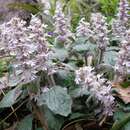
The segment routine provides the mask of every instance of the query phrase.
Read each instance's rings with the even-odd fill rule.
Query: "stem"
[[[51,87],[56,85],[53,75],[49,75],[48,77],[47,75],[47,79],[50,87],[51,84]]]
[[[54,86],[56,85],[53,75],[50,75],[50,79],[52,83],[53,87]]]
[[[103,49],[100,49],[99,55],[99,59],[98,64],[100,64],[101,63],[103,59],[103,55],[104,51]]]
[[[32,106],[35,114],[36,114],[37,117],[40,122],[43,129],[44,130],[49,130],[47,122],[43,113],[39,107],[38,107],[34,101],[31,101]]]
[[[100,120],[99,126],[102,126],[105,121],[106,121],[107,117],[107,115],[105,115],[101,121]]]

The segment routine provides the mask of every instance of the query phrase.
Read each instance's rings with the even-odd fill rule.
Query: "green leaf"
[[[55,76],[55,80],[56,84],[59,84],[57,85],[67,88],[71,89],[69,88],[75,88],[76,85],[74,80],[75,78],[75,76],[73,72],[71,74],[69,71],[63,70],[57,70],[57,75]]]
[[[130,113],[128,114],[123,118],[120,120],[115,122],[113,125],[111,130],[122,130],[123,127],[123,130],[125,130],[124,127],[129,123],[130,119]]]
[[[120,85],[125,88],[128,88],[130,85],[130,81],[127,81],[120,84]]]
[[[114,115],[114,120],[116,121],[113,126],[111,130],[130,130],[130,113],[127,113],[126,111],[126,113],[120,110],[119,112],[119,110],[115,112]]]
[[[60,61],[64,61],[66,57],[67,59],[68,55],[68,51],[66,49],[62,48],[58,49],[58,48],[53,50],[56,52],[54,53],[53,58],[59,59]]]
[[[56,114],[58,114],[64,116],[68,116],[71,112],[72,99],[71,99],[70,95],[67,94],[67,90],[59,86],[55,86],[53,87],[47,92],[42,94],[39,100],[40,104],[43,105],[41,104],[46,104],[49,109]]]
[[[94,51],[96,49],[96,45],[89,42],[85,43],[84,45],[84,43],[75,45],[73,48],[75,51],[80,52],[90,50],[90,51]]]
[[[115,65],[118,54],[118,52],[112,51],[108,51],[104,53],[103,59],[104,63],[110,65],[114,66]]]
[[[58,72],[57,72],[60,78],[62,79],[66,79],[67,78],[69,73],[65,70],[58,70]]]
[[[46,118],[48,124],[49,130],[60,130],[60,129],[63,124],[65,120],[64,117],[57,115],[56,115],[50,111],[47,107],[44,107],[45,118]]]
[[[114,114],[114,120],[118,120],[118,121],[125,117],[126,113],[122,111],[116,111]]]
[[[71,97],[75,98],[80,97],[84,95],[88,96],[90,93],[86,90],[84,90],[80,87],[78,87],[74,89],[70,89],[69,93],[71,96]]]
[[[14,89],[9,91],[3,98],[1,102],[0,103],[0,108],[10,107],[14,104],[15,104],[17,99],[20,95],[22,91],[21,92],[20,87],[19,89],[18,87]]]
[[[124,126],[124,130],[130,130],[130,121]]]
[[[101,7],[101,11],[105,14],[106,17],[107,15],[107,20],[110,21],[114,16],[115,18],[115,13],[117,12],[117,8],[118,6],[119,0],[98,0],[99,3]]]
[[[78,45],[83,44],[87,41],[87,40],[86,36],[85,38],[83,37],[78,37],[80,38],[76,38],[75,42],[75,46],[76,45],[80,44]]]
[[[32,121],[33,119],[31,115],[28,116],[26,116],[19,124],[18,122],[17,129],[18,130],[32,130]]]
[[[113,46],[109,47],[105,50],[110,51],[119,51],[120,49],[120,48],[116,46]]]

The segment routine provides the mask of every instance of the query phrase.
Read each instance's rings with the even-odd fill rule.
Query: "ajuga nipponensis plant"
[[[94,71],[94,67],[93,69],[91,66],[87,66],[83,67],[78,69],[80,70],[76,70],[76,76],[75,80],[76,84],[80,85],[82,89],[81,91],[87,90],[88,91],[89,91],[93,98],[94,98],[99,102],[101,103],[101,111],[102,111],[104,115],[109,115],[109,116],[113,114],[114,100],[114,98],[111,93],[111,83],[104,78],[103,77],[102,75],[98,74],[97,75]]]
[[[130,30],[128,30],[127,33],[127,38],[126,38],[127,40],[122,41],[121,45],[121,49],[120,49],[117,61],[115,67],[115,69],[117,77],[115,80],[117,81],[115,82],[121,82],[128,77],[126,76],[130,74]]]
[[[129,4],[127,0],[120,0],[119,5],[118,13],[117,14],[116,18],[113,22],[112,26],[113,36],[120,40],[120,41],[125,40],[126,36],[127,26],[129,18],[128,12],[129,8]]]
[[[67,18],[63,12],[62,9],[62,4],[59,2],[56,3],[56,8],[54,17],[55,25],[54,23],[55,28],[55,32],[57,36],[57,40],[63,42],[63,43],[67,42],[72,35],[72,34],[70,30],[70,18]]]
[[[98,46],[101,50],[105,50],[107,46],[108,45],[109,45],[108,33],[108,29],[106,21],[106,18],[100,13],[93,13],[91,17],[91,23],[94,33],[94,39],[96,42]]]
[[[37,78],[36,73],[43,70],[44,71],[48,70],[48,67],[46,63],[47,62],[49,58],[49,54],[50,50],[49,51],[47,40],[46,42],[44,30],[45,25],[41,23],[41,20],[34,16],[32,16],[32,21],[31,19],[30,24],[27,28],[25,25],[25,22],[21,20],[22,19],[16,17],[12,18],[9,22],[1,24],[0,27],[0,46],[1,46],[0,50],[1,52],[1,56],[7,56],[12,57],[11,63],[12,69],[12,73],[11,77],[16,77],[19,79],[19,83],[28,83],[32,81]]]
[[[117,15],[117,19],[121,21],[123,24],[127,24],[128,20],[128,14],[129,6],[129,2],[126,0],[120,0],[119,5],[119,7]]]
[[[89,38],[93,35],[93,31],[91,29],[90,23],[85,21],[85,18],[82,18],[79,22],[78,27],[76,29],[76,36],[79,37],[85,37]]]

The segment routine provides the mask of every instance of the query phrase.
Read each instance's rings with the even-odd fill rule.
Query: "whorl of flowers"
[[[13,73],[12,76],[18,77],[20,81],[18,82],[26,83],[31,81],[35,79],[36,77],[35,73],[36,74],[39,70],[47,70],[48,68],[46,64],[46,62],[48,59],[49,54],[49,50],[47,46],[47,44],[44,33],[44,28],[43,30],[44,25],[40,22],[42,21],[36,17],[33,16],[29,26],[28,27],[24,26],[25,24],[25,22],[18,18],[13,18],[8,22],[1,25],[0,26],[0,42],[1,50],[0,48],[1,54],[12,57],[12,60],[11,65],[13,69]]]
[[[110,83],[106,81],[107,80],[103,78],[102,75],[98,74],[96,75],[95,71],[94,73],[94,68],[93,68],[90,66],[85,66],[87,67],[83,67],[76,71],[76,75],[75,82],[82,87],[83,91],[85,89],[89,91],[96,100],[98,101],[102,104],[102,108],[103,114],[110,115],[114,114],[113,113],[114,98],[111,93],[111,85]]]
[[[130,74],[130,30],[128,30],[127,33],[127,40],[123,41],[122,42],[121,48],[119,52],[118,58],[115,66],[115,70],[119,78],[119,80],[123,80],[123,78],[124,78],[128,75],[126,74]]]
[[[100,13],[93,13],[91,17],[91,21],[93,30],[95,34],[94,33],[95,37],[95,40],[97,44],[100,49],[105,50],[105,49],[109,43],[109,40],[107,34],[108,36],[108,31],[107,27],[106,18]]]
[[[126,26],[122,25],[122,23],[120,21],[116,20],[114,20],[112,24],[112,32],[114,37],[120,40],[120,41],[125,40],[126,36],[126,30],[127,30]]]
[[[120,0],[118,13],[117,16],[118,20],[122,21],[124,24],[128,22],[128,11],[129,7],[128,9],[129,5],[129,4],[127,0]]]
[[[113,22],[112,27],[113,35],[121,41],[125,39],[126,35],[126,32],[127,28],[126,28],[128,21],[129,17],[128,12],[129,8],[129,4],[127,0],[120,0],[118,12],[117,17]]]
[[[76,29],[76,36],[79,37],[87,37],[87,38],[91,37],[93,33],[90,26],[90,23],[86,22],[85,19],[86,18],[82,18],[79,22],[79,24],[77,28]]]
[[[65,16],[62,10],[62,6],[61,3],[57,2],[56,6],[55,17],[54,15],[55,25],[54,23],[55,28],[55,32],[57,35],[57,40],[64,42],[65,42],[69,39],[68,38],[72,36],[72,34],[70,30],[70,22],[69,18],[65,17]]]

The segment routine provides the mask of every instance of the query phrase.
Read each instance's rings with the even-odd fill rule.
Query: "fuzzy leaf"
[[[48,124],[49,130],[60,130],[60,129],[64,122],[64,117],[57,115],[53,114],[53,112],[52,112],[46,107],[44,107],[45,118],[46,118]]]
[[[114,115],[114,120],[116,121],[113,126],[111,130],[130,130],[130,123],[129,119],[130,119],[129,113],[124,113],[126,112],[120,111],[119,110],[115,112]]]
[[[64,61],[66,57],[67,58],[68,57],[68,53],[66,49],[62,48],[58,49],[53,50],[55,51],[55,55],[54,53],[53,57],[59,59],[60,61]]]
[[[114,66],[115,65],[118,54],[117,52],[113,51],[108,51],[104,53],[104,55],[103,59],[104,63],[110,65]]]
[[[16,88],[12,90],[7,93],[3,98],[0,103],[0,108],[10,107],[17,102],[16,101],[16,100],[20,95],[22,91],[21,92],[20,88]]]
[[[89,93],[87,90],[81,90],[83,89],[79,87],[71,90],[69,91],[71,92],[69,92],[72,97],[75,98],[80,97],[84,95],[87,95],[88,97]]]
[[[124,130],[130,130],[130,122],[129,122],[124,126]]]
[[[78,44],[73,47],[74,50],[80,52],[90,50],[92,51],[96,49],[96,45],[95,44],[91,44],[90,42],[85,43],[87,44],[81,43],[83,44]]]
[[[67,94],[67,90],[66,90],[63,88],[59,86],[54,86],[56,87],[52,87],[48,92],[42,94],[39,100],[41,105],[44,104],[46,104],[49,109],[56,114],[58,114],[64,116],[68,116],[71,112],[71,108],[72,102],[71,97]]]
[[[17,129],[18,130],[32,130],[32,119],[33,119],[31,115],[30,115],[28,116],[27,116],[18,124]]]

